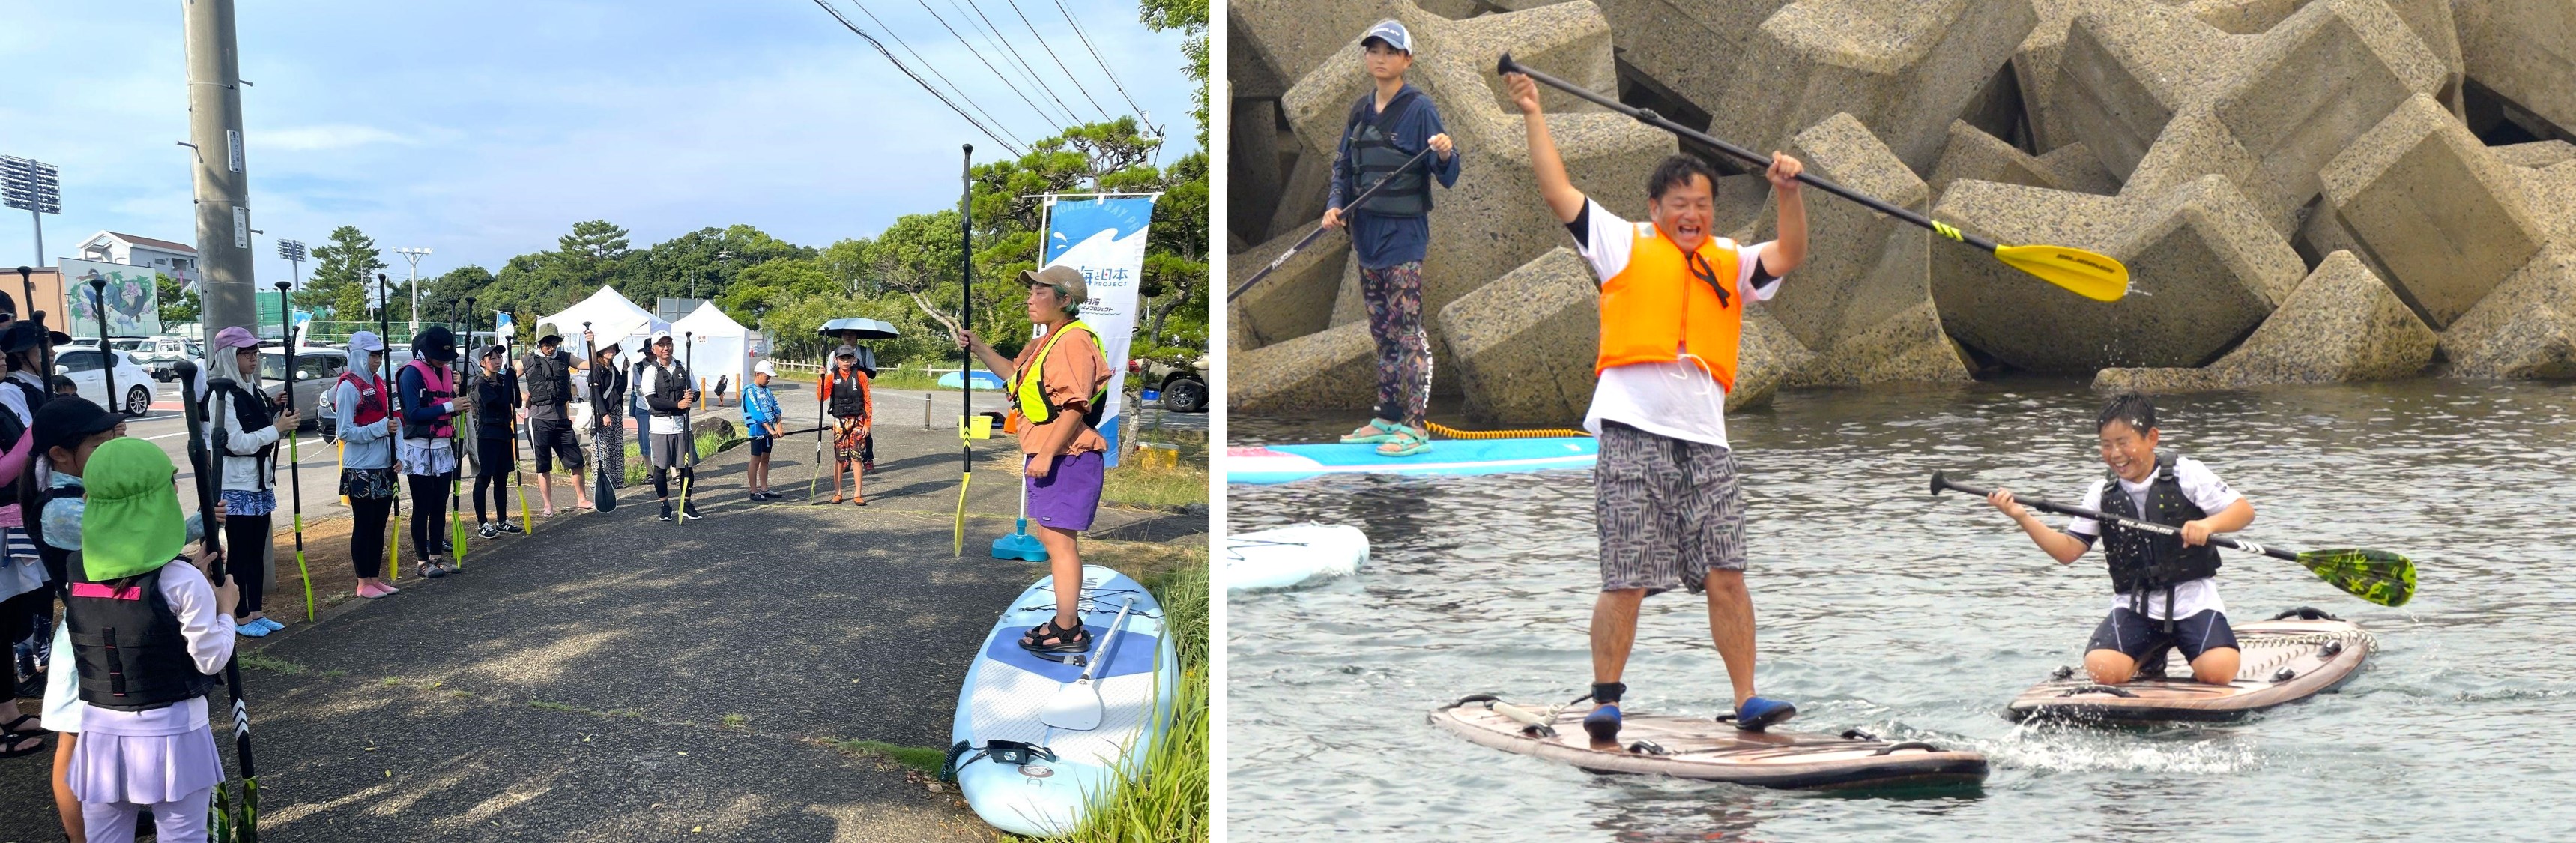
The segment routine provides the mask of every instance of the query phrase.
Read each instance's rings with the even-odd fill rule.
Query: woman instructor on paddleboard
[[[958,330],[952,335],[961,348],[969,348],[1009,385],[1015,429],[1024,451],[1028,516],[1048,554],[1054,583],[1075,583],[1075,588],[1056,588],[1056,616],[1019,639],[1021,647],[1040,653],[1078,653],[1088,651],[1092,642],[1077,613],[1082,573],[1077,534],[1090,526],[1101,496],[1107,443],[1095,428],[1105,408],[1110,369],[1093,330],[1076,318],[1088,294],[1083,274],[1073,267],[1058,265],[1020,273],[1029,290],[1026,302],[1028,317],[1043,331],[1023,348],[1017,360],[1004,357],[969,330]]]
[[[1723,403],[1735,380],[1745,302],[1770,298],[1806,252],[1806,224],[1797,159],[1775,153],[1766,173],[1778,208],[1777,240],[1747,246],[1713,234],[1715,174],[1704,161],[1687,155],[1670,156],[1655,169],[1647,185],[1650,224],[1624,221],[1572,185],[1548,129],[1534,81],[1521,73],[1506,73],[1511,97],[1525,116],[1530,157],[1541,194],[1602,282],[1597,385],[1584,426],[1600,438],[1595,484],[1602,584],[1591,622],[1595,709],[1583,722],[1595,739],[1614,740],[1620,731],[1623,676],[1644,597],[1679,587],[1706,594],[1712,636],[1732,683],[1737,728],[1757,731],[1795,716],[1793,704],[1754,695],[1755,628],[1752,605],[1743,577],[1747,559],[1736,464],[1725,433]]]

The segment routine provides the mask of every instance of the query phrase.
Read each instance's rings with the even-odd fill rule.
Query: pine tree
[[[376,283],[375,273],[388,267],[376,242],[354,226],[337,227],[330,235],[330,242],[311,250],[317,266],[304,288],[296,297],[297,305],[318,311],[326,309],[338,320],[357,321],[370,319],[371,293]]]

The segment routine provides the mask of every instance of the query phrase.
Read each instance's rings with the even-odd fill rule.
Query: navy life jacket
[[[2216,575],[2222,563],[2215,547],[2208,544],[2186,548],[2179,536],[2118,527],[2104,522],[2103,542],[2115,593],[2138,593],[2142,602],[2148,589],[2165,588],[2169,611],[2172,585]],[[2141,514],[2115,474],[2108,474],[2101,504],[2105,514],[2177,527],[2208,514],[2188,498],[2176,479],[2172,454],[2159,455],[2146,495],[2146,513]]]
[[[856,367],[846,373],[842,372],[835,363],[830,374],[830,413],[837,418],[864,418],[866,413],[866,402],[861,373]]]
[[[157,568],[151,572],[107,583],[90,582],[85,574],[71,586],[65,600],[65,618],[78,672],[78,694],[82,701],[101,708],[132,712],[153,710],[207,694],[215,685],[215,677],[199,671],[189,649],[179,620],[157,586],[164,569]]]
[[[1426,175],[1427,167],[1405,167],[1406,162],[1420,150],[1404,151],[1395,145],[1394,133],[1396,125],[1421,96],[1420,91],[1407,89],[1392,99],[1373,121],[1368,116],[1376,93],[1364,93],[1354,105],[1348,120],[1345,139],[1350,149],[1349,179],[1343,195],[1353,199],[1382,180],[1388,184],[1364,204],[1347,210],[1362,210],[1375,215],[1401,217],[1424,217],[1431,208],[1430,183]]]

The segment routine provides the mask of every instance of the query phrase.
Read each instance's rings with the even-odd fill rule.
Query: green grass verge
[[[650,473],[650,467],[643,458],[638,444],[630,440],[625,446],[625,451],[623,487],[630,488],[647,483]],[[725,437],[711,434],[702,434],[696,438],[697,451],[701,462],[713,457],[717,448],[725,441]],[[675,486],[670,493],[676,497],[680,491]]]
[[[936,776],[945,762],[946,753],[943,749],[905,746],[870,740],[847,740],[835,742],[835,746],[845,751],[884,757],[908,767]]]
[[[1206,504],[1210,499],[1209,489],[1210,475],[1204,461],[1193,462],[1185,457],[1172,467],[1146,467],[1133,458],[1104,473],[1102,503],[1131,506],[1164,508],[1193,503]]]
[[[1049,840],[1065,843],[1131,843],[1135,841],[1207,841],[1211,832],[1210,774],[1209,569],[1205,549],[1142,543],[1104,542],[1085,544],[1085,558],[1129,572],[1154,593],[1165,610],[1165,620],[1177,651],[1180,675],[1170,728],[1146,749],[1141,773],[1123,777],[1120,785],[1089,808],[1084,824],[1072,832]]]

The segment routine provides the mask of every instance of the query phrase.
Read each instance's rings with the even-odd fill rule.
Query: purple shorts
[[[1045,526],[1076,531],[1087,529],[1093,521],[1102,493],[1105,464],[1103,452],[1093,451],[1054,458],[1054,465],[1045,477],[1027,477],[1028,513],[1032,520]]]

